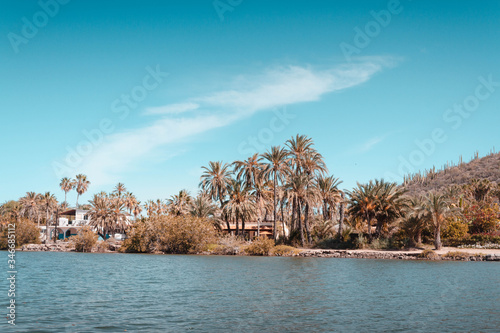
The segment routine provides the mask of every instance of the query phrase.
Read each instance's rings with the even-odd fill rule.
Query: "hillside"
[[[434,190],[440,190],[450,185],[460,185],[466,183],[475,178],[482,179],[487,179],[493,182],[500,183],[500,154],[493,151],[488,155],[480,159],[477,152],[470,162],[466,163],[462,162],[462,157],[459,158],[459,163],[455,165],[449,163],[439,170],[433,169],[424,171],[423,173],[419,173],[407,176],[404,181],[403,186],[408,190],[409,194],[424,194],[429,191]]]

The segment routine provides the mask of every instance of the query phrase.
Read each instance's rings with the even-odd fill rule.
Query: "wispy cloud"
[[[177,114],[195,110],[199,108],[199,104],[189,102],[185,103],[181,103],[168,105],[163,106],[147,108],[144,114],[151,115],[160,115]]]
[[[389,64],[387,58],[373,58],[358,62],[320,70],[307,66],[293,66],[274,68],[254,77],[239,77],[238,81],[230,89],[209,93],[176,103],[146,109],[144,114],[158,117],[152,124],[110,135],[105,140],[84,162],[80,169],[87,173],[93,180],[93,184],[103,185],[115,182],[120,174],[129,170],[139,163],[148,161],[156,150],[213,129],[226,126],[260,111],[269,110],[276,107],[298,103],[317,101],[325,94],[345,89],[364,83]],[[367,150],[381,141],[375,139],[365,145]]]

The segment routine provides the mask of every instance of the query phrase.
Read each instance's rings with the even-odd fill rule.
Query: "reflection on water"
[[[498,332],[500,325],[500,264],[484,262],[437,262],[315,258],[134,255],[126,254],[31,253],[17,253],[18,272],[17,317],[15,332],[134,332],[177,332],[181,331],[220,332],[350,332],[384,331],[389,332],[452,332],[465,331]]]

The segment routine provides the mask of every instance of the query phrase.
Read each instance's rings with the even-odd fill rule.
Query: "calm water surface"
[[[311,258],[136,255],[130,254],[17,253],[17,324],[14,328],[7,325],[6,319],[0,325],[1,332],[201,332],[370,332],[500,332],[500,264],[488,262],[438,262]],[[2,307],[7,306],[8,283],[3,278]],[[3,266],[7,272],[7,252],[2,252]]]

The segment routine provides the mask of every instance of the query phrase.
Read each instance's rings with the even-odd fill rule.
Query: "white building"
[[[54,232],[56,232],[56,236],[58,240],[61,240],[77,235],[81,228],[89,224],[90,218],[87,210],[77,209],[69,209],[59,214],[59,217],[57,226],[49,226],[49,235],[50,239],[54,239]],[[40,226],[41,238],[44,241],[46,237],[46,226]],[[119,239],[123,239],[127,236],[124,234],[115,234],[114,238]],[[127,224],[131,224],[131,216],[127,215]]]

